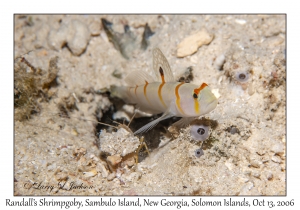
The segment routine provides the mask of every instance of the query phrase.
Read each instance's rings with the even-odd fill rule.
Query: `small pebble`
[[[87,177],[92,177],[96,175],[97,175],[97,173],[96,169],[92,169],[92,170],[87,172],[83,172],[84,176]]]
[[[272,36],[274,37],[270,37],[264,40],[263,44],[271,48],[275,48],[276,46],[280,45],[284,42],[284,38],[283,38],[279,36]]]
[[[280,163],[283,161],[279,158],[281,157],[276,156],[272,156],[271,160],[276,163]]]
[[[243,19],[235,19],[235,22],[241,25],[243,25],[247,23],[247,21]]]
[[[239,195],[251,195],[251,191],[250,193],[251,190],[254,186],[255,185],[251,182],[249,182],[245,184],[241,189]]]
[[[107,162],[111,169],[115,168],[117,165],[118,164],[122,161],[122,159],[120,155],[114,155],[112,156],[108,156],[107,158]]]
[[[234,166],[234,164],[228,161],[225,162],[225,167],[226,165],[229,170],[233,170]]]
[[[48,43],[51,48],[56,50],[60,50],[67,43],[69,48],[73,54],[78,56],[82,54],[85,50],[89,42],[90,38],[90,33],[89,29],[86,24],[85,24],[78,20],[72,20],[68,25],[64,24],[57,30],[52,30],[49,32],[48,39]]]
[[[199,47],[200,47],[203,45],[207,45],[212,41],[214,37],[213,35],[208,33],[206,29],[204,29],[196,33],[185,38],[177,47],[177,57],[185,57],[189,55],[191,55],[197,51]]]
[[[55,177],[57,181],[64,181],[68,180],[68,174],[65,172],[59,172],[55,174]]]
[[[251,159],[250,162],[251,165],[256,168],[260,168],[260,167],[262,164],[262,162],[254,159]]]
[[[76,148],[73,153],[74,156],[77,157],[78,161],[79,160],[81,156],[85,155],[87,150],[86,149],[81,147],[82,148]]]
[[[248,89],[248,93],[250,96],[254,94],[256,90],[255,89],[256,86],[255,85],[254,86],[252,82],[250,85],[249,83]]]
[[[125,161],[125,164],[129,167],[131,167],[135,165],[135,161],[134,157],[130,158]]]
[[[98,163],[96,168],[98,172],[99,171],[100,171],[102,175],[103,178],[106,178],[109,174],[108,170],[106,168],[102,163]]]
[[[235,134],[238,133],[238,129],[235,127],[231,127],[230,132],[231,134]]]
[[[253,171],[252,174],[254,177],[259,178],[260,177],[260,173],[257,171]]]
[[[123,128],[119,128],[117,132],[108,133],[106,130],[101,130],[99,137],[100,139],[99,145],[100,149],[101,152],[106,153],[110,155],[120,155],[123,157],[134,152],[138,148],[140,144],[140,139],[135,136],[127,130]]]
[[[78,56],[83,53],[87,46],[89,42],[90,38],[90,32],[87,26],[83,23],[77,20],[73,20],[72,22],[72,26],[71,26],[74,31],[73,37],[67,39],[68,45],[73,54]]]
[[[279,142],[279,143],[274,144],[271,148],[271,151],[278,155],[282,156],[284,153],[284,144]]]
[[[218,70],[223,70],[223,66],[225,62],[225,56],[226,55],[222,54],[220,55],[216,58],[216,59],[214,63],[215,68]]]
[[[129,174],[127,174],[122,176],[122,179],[123,177],[125,182],[125,180],[130,182],[134,182],[138,181],[139,178],[140,180],[141,174],[142,173],[137,172],[133,172]]]
[[[249,180],[250,179],[244,176],[240,176],[242,177],[239,177],[239,180],[244,183],[247,183]]]
[[[91,23],[90,22],[88,26],[92,36],[99,36],[101,32],[102,24],[101,26],[100,20],[95,19],[95,21],[94,19]]]
[[[116,176],[116,173],[114,172],[112,173],[107,176],[107,180],[109,181],[113,180]]]
[[[268,180],[274,179],[273,178],[273,174],[271,172],[267,172],[266,176]]]

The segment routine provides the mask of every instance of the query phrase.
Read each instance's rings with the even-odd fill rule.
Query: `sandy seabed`
[[[286,49],[286,17],[282,15],[15,15],[15,34],[14,41],[15,75],[14,191],[15,195],[286,195]],[[114,152],[107,154],[99,138],[100,133],[107,135],[116,130],[104,126],[100,128],[96,120],[101,120],[110,113],[112,119],[131,118],[132,106],[122,106],[111,99],[106,90],[112,85],[126,85],[124,79],[131,71],[142,70],[152,74],[152,49],[159,47],[169,62],[176,80],[186,74],[187,69],[192,69],[191,83],[198,84],[207,83],[218,98],[218,107],[203,117],[215,123],[211,127],[209,139],[203,145],[204,156],[196,157],[194,152],[200,146],[193,141],[189,133],[189,127],[182,129],[172,138],[160,129],[144,137],[151,154],[142,156],[139,163],[135,165],[133,154],[139,144],[139,139],[120,129],[114,135],[108,147]],[[197,46],[195,53],[178,56],[178,46],[184,39],[202,31],[214,37],[210,43]],[[115,38],[122,37],[119,50],[114,46],[101,23],[101,17],[113,23]],[[154,34],[147,39],[147,50],[141,50],[140,45],[146,22]],[[241,73],[246,77],[246,81],[238,81]],[[124,25],[128,25],[130,32],[124,33]],[[132,120],[139,122],[140,118]]]

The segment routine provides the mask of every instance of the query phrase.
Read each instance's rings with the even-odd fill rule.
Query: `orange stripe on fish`
[[[145,80],[144,91],[144,95],[149,104],[151,104],[147,96],[147,92],[146,89],[149,83]]]
[[[136,98],[138,98],[137,93],[138,84],[137,86],[136,84],[135,91]]]
[[[163,101],[161,90],[162,92],[162,88],[164,85],[165,84],[164,75],[163,69],[160,67],[159,69],[160,77],[161,75],[162,82],[159,87],[158,92],[159,98],[164,107],[167,107],[165,103],[164,104],[164,99]]]
[[[194,105],[195,113],[199,114],[200,112],[200,108],[199,103],[197,98],[194,98]]]
[[[207,86],[209,86],[205,83],[201,83],[203,84],[199,87],[200,88],[194,89],[193,99],[194,97],[194,107],[195,113],[199,114],[200,112],[200,107],[198,99],[198,96],[201,90],[205,88]]]
[[[179,109],[182,114],[184,114],[184,112],[181,107],[180,101],[179,88],[180,86],[184,84],[185,83],[180,83],[182,84],[177,85],[175,89],[176,101],[177,108]]]
[[[209,86],[205,83],[201,83],[203,84],[199,87],[200,88],[194,89],[194,92],[197,96],[201,90],[207,86]]]

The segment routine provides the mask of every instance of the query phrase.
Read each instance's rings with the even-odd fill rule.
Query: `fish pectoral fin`
[[[173,117],[174,115],[169,112],[165,112],[163,115],[155,120],[154,120],[151,122],[142,127],[136,131],[135,130],[134,135],[143,133],[150,130],[151,129],[159,123],[160,121]]]
[[[172,124],[172,126],[179,128],[183,128],[190,124],[190,122],[194,120],[196,118],[194,117],[184,117],[182,118],[178,121]]]

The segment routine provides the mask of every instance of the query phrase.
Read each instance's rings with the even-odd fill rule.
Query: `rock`
[[[45,44],[47,39],[46,38],[48,35],[50,28],[48,25],[49,24],[45,24],[43,25],[37,30],[36,35],[36,39],[34,43],[36,49],[41,48],[46,46],[46,44]]]
[[[55,173],[55,177],[57,181],[67,181],[68,179],[69,178],[67,173],[66,172],[62,172],[59,170]]]
[[[273,178],[273,174],[271,172],[267,171],[266,173],[265,171],[265,175],[267,179],[268,180],[272,180]]]
[[[271,149],[271,151],[278,155],[282,156],[284,153],[284,144],[280,142],[279,142],[275,144],[274,144]]]
[[[47,168],[48,171],[53,171],[56,167],[56,163],[52,163],[54,164],[50,164]]]
[[[271,160],[276,163],[281,163],[282,162],[279,156],[272,156]]]
[[[126,112],[122,111],[118,111],[114,113],[112,117],[114,119],[112,120],[117,120],[126,119],[126,121],[130,121],[130,118]]]
[[[100,20],[96,19],[94,19],[90,24],[89,22],[88,28],[89,26],[89,31],[90,31],[92,36],[99,36],[101,32],[101,27],[102,29],[101,25],[102,27]]]
[[[225,62],[226,59],[224,54],[219,55],[216,59],[215,58],[214,67],[218,70],[223,70],[223,66]]]
[[[126,181],[133,182],[137,182],[139,178],[140,180],[141,176],[141,173],[137,172],[132,172],[132,173],[125,175],[122,176],[122,179],[123,177]]]
[[[92,177],[96,175],[97,175],[97,173],[96,169],[92,169],[92,170],[87,172],[83,172],[84,176],[88,178],[88,177]]]
[[[245,184],[241,189],[239,195],[251,195],[251,191],[250,193],[251,190],[254,186],[255,185],[251,182],[249,182]]]
[[[132,157],[125,160],[127,161],[123,161],[125,162],[123,163],[129,167],[131,167],[135,165],[135,161],[134,157]]]
[[[243,19],[235,19],[235,22],[241,25],[243,25],[247,23],[247,21]]]
[[[108,133],[104,130],[101,130],[99,137],[100,138],[100,142],[99,146],[101,151],[110,155],[115,155],[119,154],[123,157],[128,154],[132,153],[139,147],[140,143],[139,138],[135,137],[134,135],[123,128],[119,128],[117,132]]]
[[[239,181],[243,183],[247,183],[249,180],[250,179],[243,175],[239,177]]]
[[[227,166],[227,167],[231,172],[234,168],[234,164],[233,164],[231,159],[230,159],[225,162],[225,166]]]
[[[89,29],[85,24],[78,20],[72,20],[68,25],[64,24],[57,30],[51,30],[48,37],[48,43],[50,47],[58,51],[59,50],[67,43],[69,48],[73,54],[78,56],[82,54],[85,50],[87,46],[90,39],[90,33]]]
[[[262,161],[252,158],[250,158],[250,162],[251,166],[255,167],[256,168],[260,168],[261,165],[263,165]]]
[[[274,36],[270,37],[265,40],[264,40],[263,44],[270,47],[270,48],[274,48],[279,45],[280,45],[284,42],[284,38],[283,38],[280,36]]]
[[[250,96],[254,94],[256,90],[255,89],[255,85],[252,84],[254,83],[250,83],[248,87],[248,93]]]
[[[214,37],[213,35],[208,33],[206,29],[204,29],[194,34],[187,37],[178,45],[177,50],[177,57],[184,57],[192,54],[196,52],[200,46],[205,45],[209,44],[212,41]]]
[[[256,170],[254,170],[253,172],[252,170],[252,175],[257,178],[261,177],[260,176],[260,172]]]
[[[96,167],[96,170],[100,172],[101,172],[103,178],[104,178],[108,177],[109,173],[105,166],[100,162],[99,162]]]
[[[68,31],[68,27],[67,25],[63,25],[56,31],[57,30],[52,30],[49,32],[48,39],[48,44],[52,49],[57,50],[57,51],[61,49],[66,42],[67,38]]]
[[[73,20],[71,26],[74,32],[72,33],[74,33],[73,37],[68,39],[67,42],[68,42],[68,46],[74,55],[78,55],[77,56],[83,53],[83,52],[86,48],[90,39],[90,32],[87,26],[83,23],[77,20]]]
[[[121,162],[122,159],[120,155],[114,155],[112,156],[108,156],[107,159],[108,163],[113,166],[114,166]]]
[[[225,164],[230,171],[232,171],[234,167],[234,163],[233,165],[228,159],[225,163]]]
[[[107,180],[109,181],[113,180],[116,176],[116,173],[114,172],[112,173],[107,176]]]
[[[74,153],[73,151],[73,156],[75,156],[78,161],[83,155],[85,155],[87,150],[85,148],[81,147],[82,148],[75,148]]]

